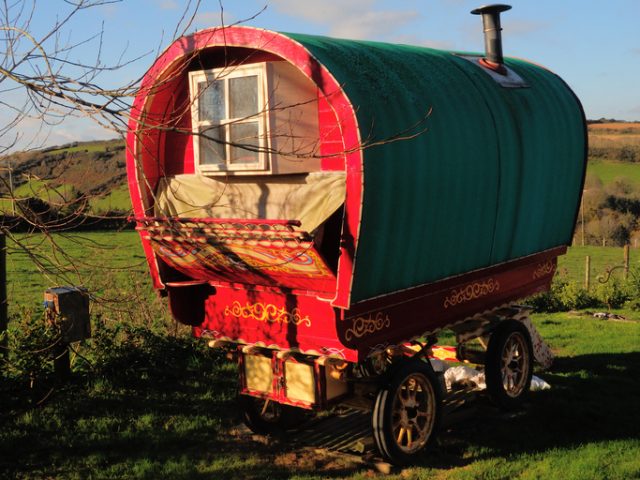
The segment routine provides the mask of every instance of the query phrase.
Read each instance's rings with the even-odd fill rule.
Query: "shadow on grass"
[[[179,339],[138,331],[128,336],[126,341],[104,345],[94,353],[92,369],[77,369],[71,382],[59,389],[40,407],[30,401],[31,392],[8,392],[6,383],[0,389],[0,478],[165,478],[182,479],[227,478],[289,478],[293,473],[312,476],[321,470],[323,478],[345,476],[361,468],[337,457],[315,455],[311,452],[249,435],[239,424],[236,408],[236,371],[222,356],[187,339]]]
[[[550,371],[541,374],[552,386],[551,390],[533,392],[528,401],[520,411],[506,413],[492,407],[487,398],[480,398],[478,406],[478,413],[468,420],[453,426],[446,432],[441,432],[441,443],[423,464],[435,468],[445,468],[464,465],[480,459],[499,456],[506,457],[516,454],[529,454],[557,449],[571,449],[587,443],[615,440],[640,439],[640,410],[637,405],[640,394],[640,352],[621,354],[597,354],[558,359]],[[464,459],[462,455],[470,451],[478,453]]]

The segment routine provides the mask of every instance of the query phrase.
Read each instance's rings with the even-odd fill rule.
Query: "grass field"
[[[54,187],[50,186],[49,182],[38,179],[33,178],[16,188],[13,194],[15,198],[20,199],[32,197],[38,198],[49,203],[55,207],[64,206],[74,198],[75,190],[73,186],[64,184]],[[6,198],[0,198],[0,212],[13,212],[13,200],[8,197]]]
[[[599,277],[606,277],[609,270],[614,269],[612,275],[615,278],[621,278],[622,272],[621,268],[624,264],[624,253],[622,247],[574,246],[568,249],[567,254],[558,258],[558,276],[562,279],[572,282],[584,283],[586,263],[586,256],[590,257],[591,282],[596,282]],[[640,269],[640,249],[630,248],[630,270]]]
[[[640,186],[640,164],[636,163],[628,163],[609,160],[591,160],[588,165],[587,174],[592,174],[599,178],[605,186],[612,183],[617,180],[624,179],[637,186]]]
[[[419,478],[452,479],[627,479],[640,478],[640,383],[637,379],[640,362],[640,321],[612,322],[574,314],[536,314],[533,320],[558,357],[552,370],[539,374],[553,386],[551,390],[534,393],[524,409],[513,414],[503,414],[480,401],[478,414],[441,432],[439,443],[414,466],[383,476],[349,457],[288,443],[286,438],[267,440],[251,435],[238,421],[235,408],[235,369],[216,353],[189,338],[185,331],[167,332],[162,310],[149,285],[143,255],[135,232],[55,235],[53,239],[76,260],[60,258],[63,276],[50,280],[35,271],[24,251],[11,247],[8,260],[10,309],[15,316],[26,308],[39,312],[43,288],[62,283],[82,283],[94,289],[99,300],[94,307],[93,339],[77,345],[73,360],[74,375],[71,383],[57,387],[45,378],[30,389],[11,383],[0,385],[0,478],[43,479],[127,478],[140,479],[318,479]],[[622,249],[575,247],[560,261],[560,271],[579,280],[585,254],[590,254],[595,269],[622,262]],[[37,247],[37,255],[50,256],[50,246],[39,237],[20,237],[21,242]]]
[[[17,199],[35,197],[45,201],[56,207],[63,207],[69,204],[75,197],[76,190],[73,186],[64,184],[54,187],[50,186],[50,182],[37,179],[32,179],[15,189],[14,195]],[[131,210],[131,203],[127,185],[122,185],[110,191],[109,193],[94,197],[89,200],[89,210],[91,214],[98,215],[113,211],[126,212]],[[12,212],[13,207],[11,198],[0,198],[0,212]]]
[[[128,306],[133,299],[142,298],[141,310],[150,302],[158,302],[150,286],[147,266],[137,233],[133,231],[88,232],[61,234],[54,234],[46,238],[39,234],[35,235],[17,234],[14,241],[7,239],[8,298],[10,315],[26,311],[40,311],[44,289],[60,285],[79,285],[87,287],[93,293],[95,308],[113,308],[119,311]],[[34,261],[40,263],[37,268]]]
[[[51,154],[81,152],[87,151],[88,152],[103,152],[107,147],[118,146],[122,145],[124,141],[118,140],[109,140],[111,141],[82,142],[75,146],[71,147],[65,147],[53,150],[48,151],[47,153]]]
[[[93,198],[89,201],[91,210],[94,214],[103,214],[107,212],[114,211],[127,212],[132,209],[131,202],[127,185],[123,185],[111,191],[106,195]]]

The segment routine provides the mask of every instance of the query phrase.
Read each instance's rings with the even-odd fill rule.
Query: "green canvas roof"
[[[506,59],[506,65],[526,81],[527,88],[504,88],[480,67],[454,53],[418,47],[370,42],[342,40],[295,34],[284,34],[303,45],[334,75],[355,108],[363,149],[364,187],[360,237],[357,250],[351,302],[356,302],[404,288],[421,285],[570,243],[585,173],[586,147],[585,119],[579,102],[565,82],[552,72],[522,60]],[[414,137],[393,141],[397,136]]]

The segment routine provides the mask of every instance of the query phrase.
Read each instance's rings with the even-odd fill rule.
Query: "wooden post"
[[[623,252],[624,252],[624,279],[627,280],[628,278],[629,273],[630,257],[630,253],[629,244],[625,244]]]
[[[588,292],[589,291],[590,285],[590,257],[588,254],[585,258],[585,288]]]
[[[6,268],[6,238],[4,233],[0,233],[0,334],[4,332],[8,329],[7,291],[6,286],[7,281]],[[0,356],[6,356],[8,343],[6,336],[5,335],[0,343]]]

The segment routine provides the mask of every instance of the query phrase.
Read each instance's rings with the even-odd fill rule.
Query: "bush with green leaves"
[[[149,383],[170,387],[195,376],[211,377],[213,371],[225,363],[224,356],[220,351],[209,348],[203,340],[193,338],[184,330],[169,332],[161,321],[154,325],[140,325],[140,321],[113,320],[100,315],[92,316],[92,338],[70,345],[71,378],[63,385],[55,375],[53,360],[60,353],[61,339],[59,329],[46,323],[43,315],[30,314],[11,318],[9,331],[2,333],[7,344],[6,356],[0,358],[0,403],[11,409],[41,403],[54,391],[71,388],[80,389],[86,392],[103,389],[146,389]]]
[[[621,281],[611,278],[606,280],[600,279],[590,292],[576,282],[567,282],[556,277],[553,282],[549,291],[530,297],[527,301],[537,312],[554,312],[595,308],[618,309],[629,305],[629,301],[636,299],[638,309],[640,309],[640,282],[636,284]]]
[[[528,305],[532,306],[535,311],[540,312],[555,312],[567,310],[561,301],[560,294],[566,282],[554,279],[550,289],[547,291],[530,297],[525,301]]]
[[[59,328],[54,325],[46,325],[42,312],[38,314],[26,311],[19,318],[10,320],[8,330],[2,333],[2,342],[5,346],[6,350],[1,359],[0,377],[5,385],[12,385],[14,389],[39,390],[50,383],[53,372],[53,360],[59,352],[61,337]]]
[[[607,281],[598,283],[595,289],[595,295],[601,304],[609,309],[615,309],[622,308],[629,298],[628,291],[623,284],[616,279],[610,279]]]
[[[558,293],[559,297],[559,301],[564,310],[576,310],[597,307],[599,302],[593,295],[582,286],[575,282],[567,282],[561,286]]]

